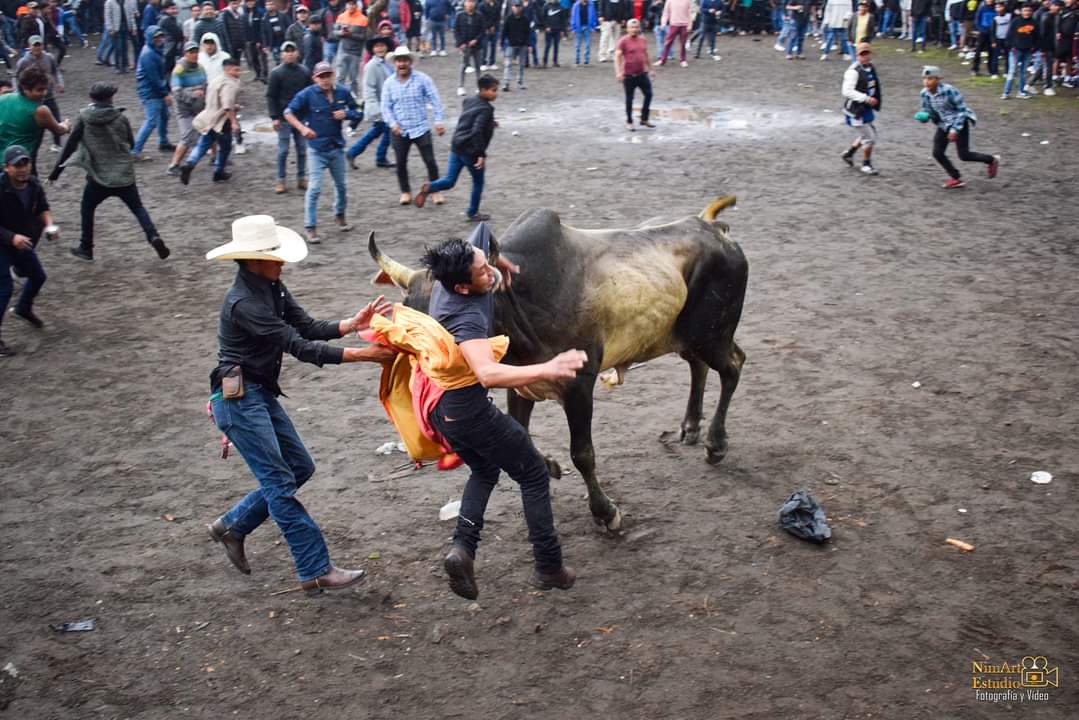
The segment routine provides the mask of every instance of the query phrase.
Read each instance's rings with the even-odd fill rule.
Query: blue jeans
[[[96,60],[102,63],[107,63],[112,53],[112,41],[111,36],[107,33],[103,33],[98,47],[96,53]]]
[[[305,228],[317,228],[317,208],[322,186],[323,171],[329,169],[334,185],[334,213],[336,217],[344,217],[347,206],[347,194],[345,182],[345,155],[342,147],[324,151],[309,147],[309,157],[310,163],[308,183],[305,199]]]
[[[196,165],[216,141],[218,148],[214,166],[215,172],[220,173],[225,171],[228,158],[231,151],[232,139],[231,122],[227,121],[220,132],[211,131],[201,136],[198,143],[188,156],[186,163],[192,166]]]
[[[528,46],[521,46],[519,47],[506,47],[504,56],[503,85],[508,86],[512,75],[513,63],[515,59],[518,63],[517,82],[518,87],[523,87],[524,69],[528,59]]]
[[[798,23],[791,21],[791,28],[786,47],[786,55],[801,55],[803,51],[803,44],[808,24],[805,21]]]
[[[154,129],[158,129],[159,145],[163,145],[169,142],[167,134],[168,130],[169,110],[163,98],[140,98],[144,111],[145,118],[135,138],[131,151],[131,155],[139,155]]]
[[[291,126],[286,120],[280,120],[280,127],[277,131],[278,142],[277,147],[277,180],[285,181],[287,161],[289,150],[290,138],[295,141],[296,149],[297,179],[305,178],[307,143],[300,131]]]
[[[660,57],[664,46],[668,29],[667,26],[658,26],[654,29],[656,41],[656,58]]]
[[[439,192],[453,188],[462,170],[467,169],[472,177],[472,189],[466,214],[471,217],[477,214],[484,185],[485,168],[476,169],[469,159],[451,151],[449,156],[447,172],[445,176],[430,183],[430,192]]]
[[[324,42],[324,61],[329,63],[332,67],[338,48],[338,42]]]
[[[782,3],[779,4],[771,10],[771,23],[773,31],[777,33],[782,33],[785,28],[785,11]],[[782,45],[782,35],[781,38],[776,41]]]
[[[950,20],[948,23],[950,41],[952,45],[958,45],[961,33],[961,23],[957,20]]]
[[[126,70],[128,66],[128,42],[132,40],[127,32],[122,30],[115,33],[115,38],[110,36],[115,67],[120,70]]]
[[[216,399],[211,402],[215,423],[241,454],[259,484],[259,489],[252,491],[223,516],[224,525],[240,538],[250,534],[270,516],[281,530],[292,554],[300,581],[310,580],[329,572],[331,566],[328,551],[320,529],[296,496],[297,491],[314,473],[315,465],[283,408],[270,391],[255,383],[246,382],[243,398],[229,400]]]
[[[581,49],[584,48],[585,54],[585,64],[589,64],[590,60],[591,50],[592,45],[591,40],[592,31],[585,29],[575,33],[575,63],[579,64],[581,61]]]
[[[526,430],[514,419],[502,413],[485,396],[470,408],[448,405],[446,395],[428,416],[430,420],[472,471],[463,491],[458,521],[453,536],[454,544],[462,546],[474,557],[478,546],[488,500],[503,470],[519,484],[529,540],[532,545],[536,569],[541,572],[557,572],[562,566],[561,546],[555,527],[549,492],[550,480],[545,462],[533,445]]]
[[[1008,65],[1008,72],[1003,93],[1005,95],[1010,95],[1013,83],[1017,76],[1019,81],[1019,94],[1026,93],[1026,84],[1027,66],[1031,59],[1033,50],[1024,50],[1012,49],[1010,55],[1010,61]]]
[[[351,160],[363,153],[369,145],[377,138],[382,137],[376,149],[376,163],[384,165],[387,161],[387,154],[390,143],[390,134],[388,126],[383,120],[373,121],[372,127],[347,150],[347,157]]]
[[[34,250],[19,251],[12,248],[0,248],[0,324],[5,316],[14,288],[11,272],[12,267],[26,279],[16,307],[19,311],[31,311],[34,300],[45,282],[47,276]]]
[[[915,50],[916,42],[921,42],[924,50],[925,46],[925,39],[927,31],[928,17],[922,16],[912,18],[911,47],[911,51]]]
[[[498,45],[498,32],[490,34],[486,33],[482,36],[481,47],[481,64],[486,65],[496,65]]]
[[[78,23],[76,15],[65,11],[63,18],[63,23],[66,33],[76,36],[80,43],[85,43],[86,40]]]
[[[886,9],[883,14],[883,19],[880,28],[881,37],[885,37],[890,36],[896,16],[896,12],[890,9]]]
[[[430,21],[431,51],[445,51],[445,45],[446,29],[447,23],[444,21]]]
[[[833,44],[835,40],[837,48],[841,50],[843,55],[851,55],[851,50],[847,37],[847,28],[842,28],[829,27],[825,29],[826,40],[821,52],[824,55],[828,55]]]

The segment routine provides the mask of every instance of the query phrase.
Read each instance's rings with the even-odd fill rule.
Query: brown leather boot
[[[243,574],[250,575],[251,570],[244,551],[244,538],[231,533],[224,524],[222,518],[219,518],[207,526],[211,539],[223,545],[227,556],[231,563]]]
[[[308,595],[318,595],[327,590],[339,590],[356,584],[366,580],[366,573],[363,569],[355,570],[340,569],[332,566],[329,572],[319,577],[301,583],[302,587]]]
[[[455,544],[444,560],[444,568],[447,573],[451,590],[458,595],[469,600],[475,600],[478,596],[478,589],[474,576],[473,559],[463,547]]]
[[[540,590],[548,590],[555,588],[566,590],[570,589],[573,585],[575,581],[575,574],[564,566],[554,573],[541,573],[538,571],[534,571],[528,581],[530,585]]]
[[[275,194],[282,194],[286,193],[287,189],[284,181],[279,180],[275,184]]]

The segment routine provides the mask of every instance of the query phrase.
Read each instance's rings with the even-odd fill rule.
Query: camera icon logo
[[[1036,688],[1059,687],[1059,667],[1048,668],[1048,660],[1043,656],[1024,656],[1021,663],[1022,669],[1021,686],[1029,688]]]

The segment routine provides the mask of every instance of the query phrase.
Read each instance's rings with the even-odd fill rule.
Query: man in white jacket
[[[878,75],[872,63],[872,49],[869,43],[863,42],[857,45],[857,59],[845,72],[842,86],[845,120],[847,125],[856,129],[859,133],[853,144],[840,156],[848,166],[853,167],[853,156],[860,147],[863,151],[863,160],[861,172],[867,175],[878,175],[870,159],[877,140],[877,132],[873,123],[882,105],[882,93]]]

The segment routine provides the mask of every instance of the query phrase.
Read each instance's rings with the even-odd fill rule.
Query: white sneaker
[[[485,64],[483,64],[480,66],[480,70],[482,71],[486,71],[488,68],[489,67]]]
[[[870,164],[863,164],[861,167],[861,173],[869,175],[877,175],[879,174],[875,167]]]
[[[826,61],[828,60],[828,56],[826,55],[821,55],[820,60],[821,61]]]
[[[684,68],[688,67],[688,62],[684,61],[681,61],[680,63],[680,67]]]
[[[664,61],[662,60],[658,60],[653,63],[654,66],[662,66],[664,63]]]
[[[493,64],[489,66],[488,65],[488,70],[494,71],[499,69],[498,68],[497,64]]]
[[[441,51],[439,51],[438,54],[439,56],[443,57],[447,56],[447,51],[443,50]]]
[[[844,54],[843,57],[844,60],[851,60],[854,58],[849,54]]]
[[[467,74],[474,73],[475,71],[474,66],[470,65],[465,68],[465,73]]]
[[[1052,88],[1045,88],[1044,93],[1044,95],[1049,96],[1055,96],[1056,94],[1055,90]]]
[[[234,150],[235,154],[239,155],[243,155],[247,152],[245,144],[237,143]]]
[[[1009,95],[1007,93],[1003,93],[1000,97],[1000,99],[1005,100],[1009,99]]]
[[[957,45],[953,43],[948,48],[949,51],[955,50],[959,47]]]
[[[990,76],[992,80],[997,80],[1001,77],[998,74],[994,74]]]
[[[781,52],[785,50],[785,47],[777,43],[773,47],[774,50],[779,51]]]
[[[719,62],[717,61],[721,61],[721,56],[719,55],[713,55],[713,60]]]
[[[54,143],[50,147],[50,151],[55,153],[62,152],[63,148],[59,145]]]
[[[460,85],[457,89],[457,95],[460,96],[464,96],[466,93],[465,88],[461,86]]]

